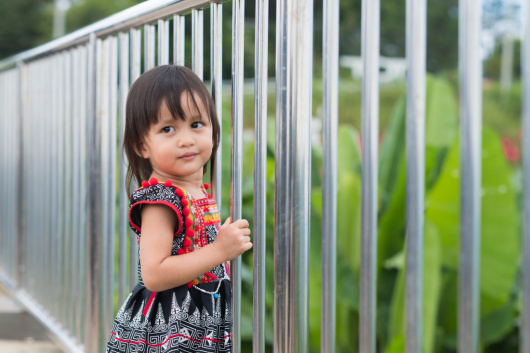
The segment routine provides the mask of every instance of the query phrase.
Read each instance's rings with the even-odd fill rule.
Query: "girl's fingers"
[[[235,226],[236,225],[240,228],[248,228],[249,226],[249,222],[245,219],[241,219],[234,222]]]

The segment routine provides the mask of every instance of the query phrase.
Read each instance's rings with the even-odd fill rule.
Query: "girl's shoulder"
[[[178,229],[175,234],[179,234],[183,224],[183,220],[189,212],[187,207],[189,203],[188,199],[189,197],[186,191],[179,187],[172,184],[169,180],[163,183],[152,177],[149,181],[142,182],[142,186],[131,194],[129,210],[129,220],[131,227],[139,233],[141,230],[141,206],[147,204],[160,204],[170,207],[176,214],[178,221]]]
[[[148,181],[143,181],[141,187],[132,193],[130,201],[131,206],[137,202],[154,201],[167,201],[180,203],[183,198],[185,194],[184,190],[172,184],[170,180],[163,183],[159,182],[156,178],[152,178]]]

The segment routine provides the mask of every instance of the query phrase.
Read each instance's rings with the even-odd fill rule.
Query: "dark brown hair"
[[[150,162],[138,154],[150,127],[158,121],[158,115],[161,104],[165,102],[169,110],[174,118],[185,120],[186,113],[181,103],[181,95],[187,92],[198,110],[196,96],[200,99],[205,106],[212,128],[212,136],[213,146],[210,161],[210,176],[212,187],[209,193],[214,194],[215,158],[220,139],[220,129],[214,102],[206,87],[199,77],[190,69],[184,66],[164,65],[153,68],[141,75],[130,88],[126,105],[126,119],[123,148],[128,158],[128,167],[126,179],[126,191],[130,194],[132,178],[136,180],[138,184],[149,178],[153,170]],[[205,164],[203,174],[208,170]]]

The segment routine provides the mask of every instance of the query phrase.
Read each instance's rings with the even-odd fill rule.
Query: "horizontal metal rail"
[[[186,13],[194,9],[201,8],[211,3],[211,0],[149,0],[141,3],[102,20],[42,45],[0,61],[0,71],[13,66],[18,62],[30,60],[38,57],[88,42],[92,33],[96,34],[97,37],[102,37],[141,26],[145,24],[151,24],[160,19],[169,17],[175,14],[181,14]]]

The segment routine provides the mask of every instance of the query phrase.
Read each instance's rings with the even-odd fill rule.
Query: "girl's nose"
[[[179,145],[179,147],[186,147],[193,146],[194,144],[194,140],[190,132],[184,132],[180,134],[178,143]]]

